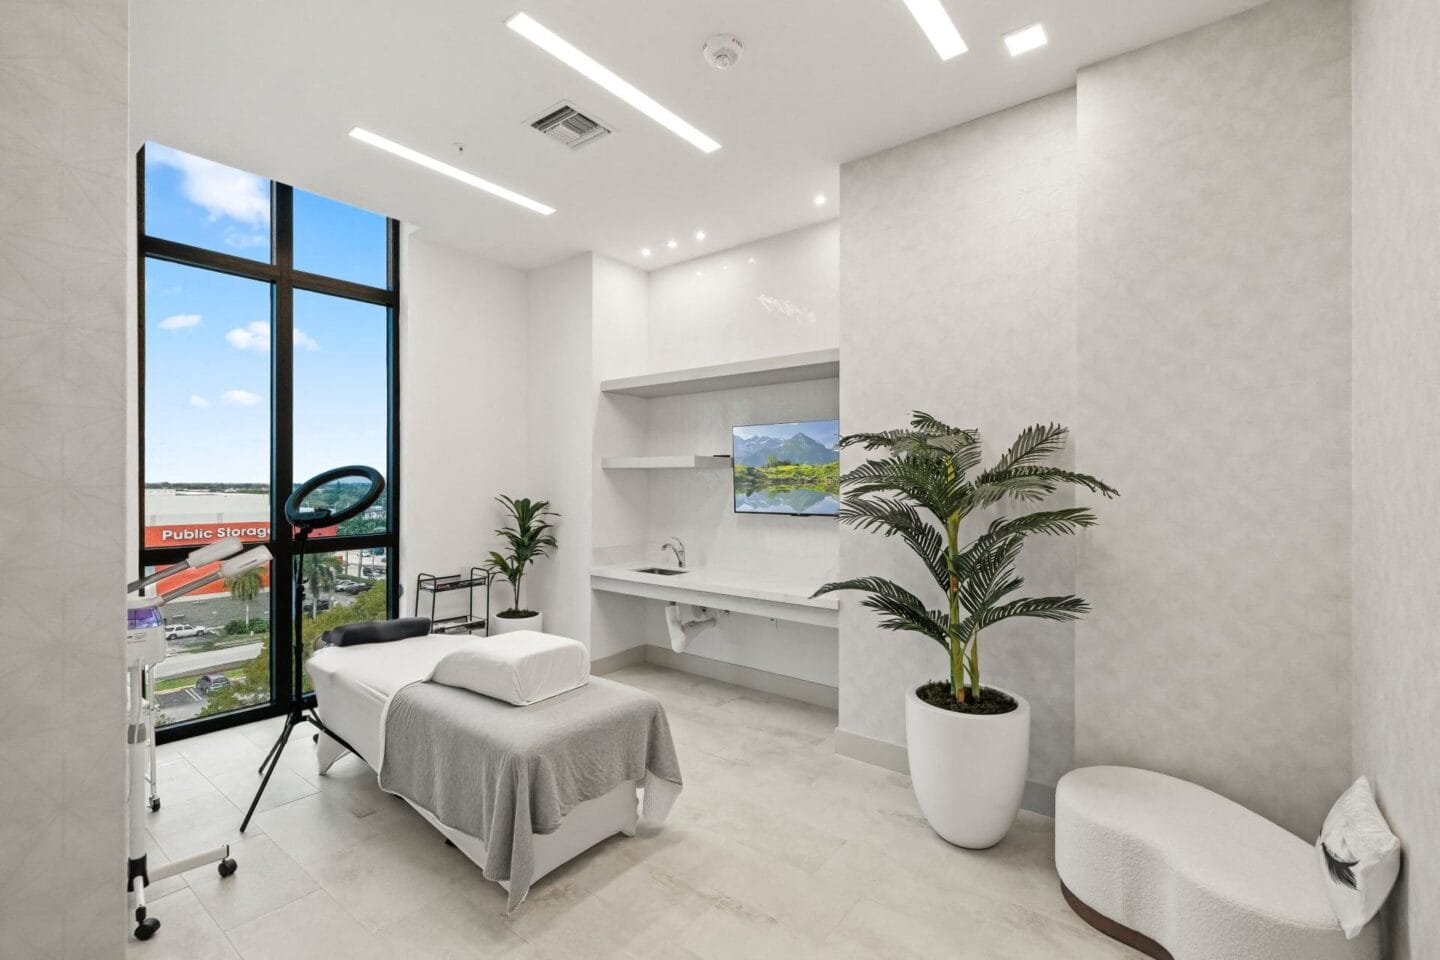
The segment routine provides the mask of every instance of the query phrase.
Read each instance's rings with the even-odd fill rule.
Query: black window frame
[[[386,549],[386,591],[389,616],[397,616],[400,602],[400,432],[399,255],[400,223],[386,217],[387,287],[382,288],[293,269],[293,187],[271,179],[271,255],[268,263],[145,234],[145,147],[137,152],[137,173],[138,455],[138,504],[137,517],[138,571],[179,561],[192,547],[145,547],[145,514],[146,264],[153,259],[270,283],[272,292],[271,408],[270,539],[266,544],[273,554],[270,583],[270,700],[230,712],[168,724],[155,730],[160,744],[285,714],[290,694],[293,633],[291,576],[298,553],[292,528],[283,517],[284,500],[297,483],[308,479],[293,477],[294,410],[293,350],[277,346],[293,343],[295,290],[304,290],[382,306],[387,310],[387,363],[388,373],[386,493],[387,530],[383,533],[320,538],[310,541],[306,555],[372,548]]]

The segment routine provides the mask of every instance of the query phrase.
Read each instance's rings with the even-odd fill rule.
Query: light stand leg
[[[257,768],[257,774],[262,773],[271,760],[281,748],[281,744],[285,742],[285,733],[280,738],[276,740],[262,762]],[[286,731],[288,734],[289,726],[287,723]]]
[[[250,821],[295,727],[309,722],[323,729],[317,718],[306,715],[304,702],[303,664],[304,561],[306,545],[310,531],[308,526],[297,526],[296,543],[296,557],[293,568],[293,600],[292,621],[293,629],[291,687],[289,710],[284,727],[258,771],[264,774],[240,827],[243,834]]]
[[[243,820],[240,829],[242,833],[246,830],[269,780],[278,764],[284,747],[294,727],[299,723],[304,722],[304,718],[293,713],[286,718],[286,722],[264,765],[262,765],[263,777]]]

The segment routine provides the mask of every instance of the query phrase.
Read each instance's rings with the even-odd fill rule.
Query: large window
[[[156,144],[147,144],[140,156],[141,552],[137,565],[146,573],[182,558],[187,551],[228,535],[266,544],[275,556],[271,566],[200,590],[165,606],[168,657],[157,669],[155,688],[166,739],[278,712],[288,700],[293,629],[292,571],[301,563],[308,593],[301,627],[307,655],[319,633],[344,622],[393,616],[397,605],[398,484],[397,223],[381,216]],[[313,536],[302,559],[282,509],[289,491],[324,469],[349,464],[374,465],[388,480],[384,497],[364,514]],[[210,570],[202,569],[157,585],[161,592]]]

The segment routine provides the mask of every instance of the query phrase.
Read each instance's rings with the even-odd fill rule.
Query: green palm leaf
[[[881,454],[853,468],[840,477],[845,496],[839,518],[854,529],[900,538],[922,560],[935,584],[946,593],[949,611],[927,609],[921,599],[898,584],[881,577],[860,577],[824,585],[815,595],[850,590],[866,593],[861,605],[878,612],[880,628],[918,632],[936,639],[950,654],[951,685],[958,698],[980,695],[979,632],[1008,618],[1025,617],[1056,621],[1073,620],[1088,610],[1084,600],[1071,596],[1006,599],[1025,584],[1015,569],[1025,541],[1032,535],[1062,536],[1096,524],[1097,516],[1087,507],[1044,509],[994,519],[968,544],[961,539],[961,526],[974,510],[1005,501],[1040,502],[1064,486],[1079,486],[1111,499],[1119,492],[1093,476],[1052,466],[1045,462],[1064,448],[1069,432],[1058,424],[1037,424],[1025,429],[991,467],[971,477],[982,461],[979,431],[952,427],[927,412],[914,411],[909,428],[852,434],[841,439],[844,447],[858,446]]]

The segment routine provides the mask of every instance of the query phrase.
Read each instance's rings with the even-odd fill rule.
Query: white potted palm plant
[[[978,431],[952,427],[917,410],[909,428],[845,436],[842,445],[884,452],[843,475],[841,521],[855,528],[901,538],[923,562],[932,580],[923,593],[944,592],[945,608],[930,608],[921,596],[887,578],[868,576],[823,585],[815,595],[844,590],[866,592],[863,605],[879,613],[881,629],[916,632],[931,638],[946,652],[950,676],[906,692],[907,751],[915,797],[933,829],[950,843],[975,849],[992,846],[1005,836],[1018,812],[1028,767],[1030,716],[1028,702],[1010,692],[982,685],[979,648],[982,630],[1009,618],[1026,617],[1068,622],[1089,610],[1085,601],[1076,596],[1010,597],[1023,583],[1014,568],[1026,538],[1033,534],[1066,535],[1097,522],[1089,508],[1063,508],[996,517],[973,539],[962,541],[961,525],[973,512],[1011,502],[1039,502],[1063,485],[1077,485],[1111,498],[1118,492],[1094,477],[1061,469],[1044,462],[1063,447],[1069,431],[1055,424],[1027,427],[995,465],[981,471],[981,439]]]
[[[542,612],[526,609],[522,604],[521,586],[526,570],[536,559],[547,556],[556,546],[556,539],[550,531],[555,527],[547,518],[560,516],[549,509],[550,501],[500,495],[496,498],[509,514],[509,523],[494,532],[505,541],[506,552],[492,551],[485,568],[493,575],[498,575],[508,581],[512,590],[512,606],[497,614],[488,626],[488,633],[493,635],[524,630],[542,630]]]

